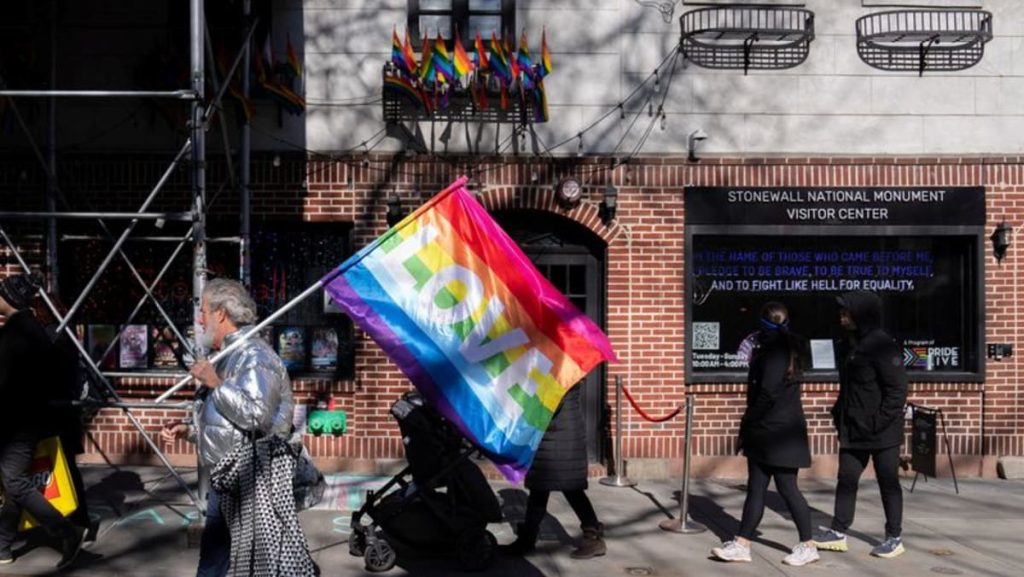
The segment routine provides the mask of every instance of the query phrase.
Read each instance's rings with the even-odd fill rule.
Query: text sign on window
[[[748,187],[739,188],[709,187],[686,189],[686,224],[736,224],[793,225],[876,225],[881,226],[938,224],[983,225],[985,221],[984,189],[980,187],[926,188],[767,188]]]
[[[733,188],[690,188],[685,191],[687,246],[687,367],[690,377],[707,381],[741,377],[748,367],[760,309],[768,301],[781,301],[789,307],[793,330],[808,338],[807,369],[828,372],[836,370],[838,343],[847,337],[839,326],[837,296],[847,291],[864,290],[878,294],[884,303],[884,325],[902,348],[902,363],[915,377],[935,380],[980,378],[982,256],[985,216],[983,187],[907,188]]]

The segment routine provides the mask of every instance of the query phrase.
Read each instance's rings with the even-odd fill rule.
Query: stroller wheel
[[[358,557],[364,556],[367,545],[367,537],[365,532],[355,530],[350,534],[349,543],[348,541],[350,555]]]
[[[456,551],[460,564],[468,571],[481,571],[491,567],[497,555],[497,541],[493,534],[482,528],[470,528],[458,535],[456,542]]]
[[[395,551],[385,539],[381,538],[377,538],[366,544],[364,566],[367,571],[376,573],[381,572],[385,572],[394,567],[397,561],[397,555]]]

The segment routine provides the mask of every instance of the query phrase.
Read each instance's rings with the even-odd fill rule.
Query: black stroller
[[[366,571],[385,572],[396,564],[399,556],[426,557],[447,557],[456,559],[464,569],[477,571],[486,569],[493,563],[497,552],[496,538],[486,529],[488,523],[501,521],[502,516],[499,502],[480,469],[468,459],[477,451],[453,426],[426,404],[418,393],[405,393],[390,409],[398,422],[403,438],[408,466],[377,491],[369,491],[364,505],[352,516],[349,554],[364,557]],[[364,525],[364,517],[369,517],[369,523]]]

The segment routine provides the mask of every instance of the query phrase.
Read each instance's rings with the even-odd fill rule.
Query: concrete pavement
[[[1024,481],[969,479],[960,481],[960,495],[955,494],[952,479],[919,481],[913,494],[905,491],[904,539],[908,553],[891,561],[869,557],[868,552],[882,535],[884,522],[877,488],[872,479],[864,479],[848,553],[822,552],[822,561],[799,569],[780,564],[797,536],[780,497],[772,491],[750,564],[726,564],[709,559],[709,550],[736,530],[744,496],[743,479],[702,479],[691,483],[691,516],[708,527],[708,532],[684,535],[661,531],[659,522],[678,514],[679,481],[643,481],[633,488],[606,487],[593,480],[588,492],[607,530],[608,555],[579,562],[568,557],[573,540],[579,537],[578,523],[562,496],[553,495],[537,552],[525,559],[501,558],[484,575],[505,577],[562,576],[720,576],[823,575],[839,577],[897,575],[904,577],[946,575],[1001,577],[1022,574],[1024,565]],[[77,567],[67,573],[75,576],[182,577],[194,575],[198,550],[187,546],[187,526],[197,513],[166,471],[156,467],[84,467],[90,511],[100,521],[96,541],[88,544]],[[366,575],[362,559],[348,555],[349,514],[361,505],[365,490],[383,484],[384,477],[330,475],[331,488],[324,503],[301,516],[315,558],[326,576]],[[0,567],[0,575],[51,575],[58,556],[55,551],[29,542],[16,547],[17,563]],[[523,515],[526,493],[520,488],[494,482],[509,521],[490,526],[500,544],[513,540],[511,525]],[[830,479],[801,479],[801,486],[812,507],[815,526],[829,522],[834,484]],[[384,574],[432,577],[464,574],[453,561],[400,559],[399,566]],[[196,473],[185,471],[185,479],[195,483]]]

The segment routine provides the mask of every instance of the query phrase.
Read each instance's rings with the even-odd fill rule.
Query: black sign
[[[937,423],[938,412],[914,407],[912,424],[911,461],[912,468],[917,472],[927,476],[936,477]]]
[[[692,187],[685,190],[686,224],[833,225],[873,225],[882,226],[905,225],[985,225],[984,187],[920,188],[818,188]]]
[[[808,367],[813,370],[834,370],[834,346],[825,344],[842,338],[835,296],[851,290],[867,290],[877,293],[883,300],[885,325],[901,345],[904,365],[915,377],[934,372],[968,372],[978,367],[974,323],[974,258],[977,240],[969,236],[902,236],[714,235],[692,234],[688,263],[692,296],[690,314],[690,359],[694,375],[728,372],[741,373],[747,370],[749,335],[756,329],[761,305],[770,300],[782,301],[789,309],[792,329],[820,346],[818,358]]]

